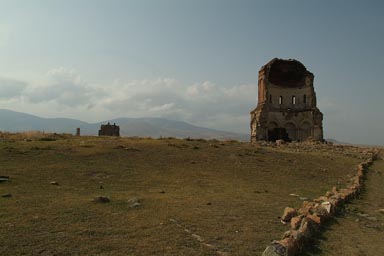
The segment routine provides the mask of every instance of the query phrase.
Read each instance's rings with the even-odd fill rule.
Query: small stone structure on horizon
[[[80,128],[77,128],[76,131],[76,136],[80,136]]]
[[[120,128],[115,123],[112,125],[108,122],[109,123],[105,125],[101,125],[98,135],[101,136],[120,136]]]
[[[280,140],[289,141],[304,141],[310,139],[319,141],[323,141],[323,128],[322,123],[323,119],[323,115],[316,105],[316,96],[313,85],[314,75],[306,69],[302,63],[293,59],[282,59],[274,58],[260,69],[258,81],[258,103],[256,108],[250,112],[251,116],[251,142],[263,140],[272,141]]]

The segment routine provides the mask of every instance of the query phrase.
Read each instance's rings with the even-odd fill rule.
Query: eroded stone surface
[[[301,223],[302,219],[303,221],[304,216],[302,215],[294,217],[291,220],[291,229],[296,230],[300,227]]]
[[[290,207],[286,207],[283,214],[281,218],[281,220],[285,222],[289,222],[291,219],[297,215],[297,213],[295,209]]]
[[[281,244],[279,243],[274,243],[270,245],[269,245],[265,250],[262,255],[263,256],[288,256],[287,248]]]

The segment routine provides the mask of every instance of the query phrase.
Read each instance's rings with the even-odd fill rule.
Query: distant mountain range
[[[120,126],[120,132],[121,136],[127,136],[150,137],[156,138],[161,137],[192,138],[215,139],[224,140],[231,139],[245,141],[249,140],[250,135],[223,131],[195,126],[185,122],[168,120],[161,118],[121,118],[109,120],[97,123],[89,123],[74,119],[62,118],[44,118],[28,114],[4,109],[0,109],[0,131],[16,132],[29,131],[42,131],[56,133],[69,133],[74,134],[77,128],[81,128],[81,135],[97,135],[101,124],[111,123],[115,123]]]

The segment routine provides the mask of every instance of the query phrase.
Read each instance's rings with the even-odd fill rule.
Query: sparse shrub
[[[49,146],[45,147],[40,147],[34,146],[36,147],[32,147],[31,150],[52,150],[53,148]]]
[[[88,144],[79,145],[82,147],[85,148],[90,148],[95,147],[95,145],[89,144]]]
[[[133,147],[126,147],[125,150],[133,152],[139,152],[140,150],[140,149]]]
[[[207,142],[207,140],[206,139],[198,138],[192,138],[188,137],[184,139],[187,141],[192,141],[203,142]]]
[[[45,138],[40,138],[39,141],[56,141],[56,139],[51,137],[43,137]]]
[[[98,203],[108,203],[110,202],[110,198],[105,196],[99,196],[95,198],[91,201]]]

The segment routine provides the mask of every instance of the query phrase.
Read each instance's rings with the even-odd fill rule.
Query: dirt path
[[[362,193],[361,198],[348,205],[345,212],[340,216],[328,227],[326,231],[322,233],[322,238],[319,243],[317,252],[313,252],[307,255],[314,255],[321,256],[325,255],[330,256],[334,255],[357,256],[361,255],[370,256],[384,255],[384,159],[383,154],[381,154],[381,160],[378,160],[370,167],[365,180],[365,191]]]

